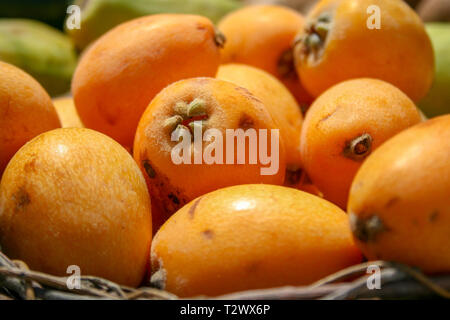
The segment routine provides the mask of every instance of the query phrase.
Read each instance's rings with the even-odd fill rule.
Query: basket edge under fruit
[[[344,269],[308,286],[296,287],[292,286],[236,292],[217,297],[197,296],[190,299],[252,300],[300,300],[389,299],[411,299],[450,298],[450,274],[437,275],[432,277],[425,275],[418,270],[402,264],[383,261],[370,261]],[[122,286],[102,278],[94,277],[81,277],[79,285],[72,288],[68,286],[67,277],[58,277],[43,273],[30,270],[24,262],[10,259],[0,251],[0,300],[96,300],[100,299],[117,300],[178,300],[177,296],[163,290],[148,286],[137,288],[133,288]]]

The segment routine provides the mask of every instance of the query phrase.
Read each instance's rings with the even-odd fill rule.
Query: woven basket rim
[[[389,299],[450,298],[450,274],[427,276],[418,270],[402,264],[384,261],[370,261],[349,267],[328,276],[308,286],[287,286],[275,288],[259,289],[230,293],[216,297],[198,296],[189,299],[247,300],[309,300],[313,299],[330,300],[355,299]],[[134,288],[123,286],[102,278],[90,276],[81,276],[80,288],[69,289],[67,285],[67,277],[59,277],[44,273],[30,270],[24,262],[10,259],[0,251],[0,300],[19,299],[62,300],[100,299],[119,300],[134,300],[138,299],[151,300],[176,300],[180,298],[169,292],[149,286]],[[367,272],[369,266],[376,266],[380,269],[381,289],[370,289],[367,283],[370,276]]]

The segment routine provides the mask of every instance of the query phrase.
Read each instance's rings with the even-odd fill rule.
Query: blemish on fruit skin
[[[113,114],[108,107],[109,106],[103,106],[105,105],[101,104],[96,106],[100,114],[108,124],[112,126],[116,125],[120,117],[116,114]]]
[[[12,195],[14,196],[12,196],[15,202],[16,206],[17,209],[21,209],[28,205],[31,202],[30,197],[27,191],[26,191],[24,187],[21,187],[17,192]]]
[[[251,263],[247,266],[246,266],[245,270],[249,273],[255,273],[259,268],[261,263],[257,261]]]
[[[429,216],[429,221],[431,222],[435,222],[439,215],[439,212],[437,211],[433,211]]]
[[[205,25],[198,23],[197,22],[196,29],[202,31],[208,30],[207,29],[207,27]]]
[[[208,229],[202,232],[203,237],[209,240],[213,238],[214,236],[214,232],[211,230]]]
[[[359,190],[364,186],[364,183],[361,181],[359,181],[355,183],[352,187],[352,188],[354,191]]]
[[[155,178],[156,174],[156,173],[148,160],[144,160],[143,159],[142,164],[149,178]]]
[[[173,186],[168,178],[163,174],[161,172],[157,172],[154,179],[150,179],[150,191],[159,186],[160,191],[157,193],[157,197],[153,198],[160,208],[161,212],[163,212],[169,216],[187,203],[187,201],[180,190]],[[141,160],[140,163],[143,165]]]
[[[189,207],[188,213],[191,219],[193,219],[195,215],[195,211],[202,198],[203,197],[199,197],[193,204],[190,208]]]
[[[320,125],[320,123],[325,121],[332,117],[341,107],[342,106],[339,106],[335,108],[336,109],[321,119],[319,120],[318,125]]]
[[[239,128],[241,128],[245,130],[253,127],[254,125],[254,120],[248,115],[244,113],[244,114],[241,115],[239,122]]]
[[[394,197],[387,201],[387,202],[384,207],[387,208],[389,208],[393,206],[400,201],[400,198],[398,197]]]
[[[255,101],[259,103],[262,103],[261,100],[260,100],[255,96],[247,89],[242,87],[237,86],[236,88],[235,86],[235,90],[239,92],[240,94],[244,96],[248,99]]]
[[[27,172],[35,172],[36,170],[36,159],[34,156],[31,161],[27,162],[24,167],[24,171]]]

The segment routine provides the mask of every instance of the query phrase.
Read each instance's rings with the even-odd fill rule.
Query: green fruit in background
[[[0,60],[14,65],[22,69],[39,81],[49,94],[53,96],[65,93],[70,90],[70,86],[71,78],[77,63],[77,57],[75,49],[70,39],[62,32],[38,21],[22,19],[0,19]]]
[[[126,21],[139,17],[152,14],[167,13],[175,13],[196,14],[206,16],[215,23],[226,14],[238,8],[242,5],[238,0],[78,0],[73,3],[81,7],[81,29],[66,30],[71,37],[78,48],[83,49],[91,42],[115,26]]]
[[[427,96],[418,104],[420,108],[428,117],[432,117],[444,114],[450,113],[450,23],[429,23],[425,26],[432,42],[435,54],[435,67],[436,69],[434,81],[431,89]]]

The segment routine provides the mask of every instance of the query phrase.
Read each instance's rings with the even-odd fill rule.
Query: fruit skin
[[[12,258],[25,261],[31,269],[61,276],[66,275],[67,266],[79,265],[82,275],[95,275],[129,286],[138,286],[145,275],[148,266],[151,241],[151,221],[150,200],[144,179],[139,169],[128,152],[110,138],[92,130],[81,128],[65,128],[51,131],[38,136],[27,144],[14,156],[4,173],[0,188],[0,242],[3,252]]]
[[[222,64],[231,63],[247,64],[264,70],[281,80],[292,93],[301,105],[309,105],[313,100],[302,86],[296,73],[292,53],[292,46],[294,38],[303,25],[303,17],[300,13],[285,7],[273,5],[252,5],[233,12],[224,17],[218,24],[219,30],[224,33],[227,41],[221,53]]]
[[[169,84],[181,79],[199,76],[214,76],[218,70],[220,55],[214,27],[208,19],[201,16],[175,15],[155,15],[136,19],[118,26],[101,37],[85,52],[75,72],[72,84],[72,91],[77,110],[85,126],[107,134],[126,147],[131,147],[139,119],[145,109],[156,94]]]
[[[204,132],[209,129],[217,129],[222,133],[224,145],[226,145],[226,129],[241,129],[246,130],[252,128],[256,130],[263,129],[268,129],[268,150],[271,150],[271,129],[275,129],[276,125],[263,103],[254,96],[246,89],[226,81],[210,78],[194,78],[176,82],[162,90],[154,99],[144,113],[140,121],[136,134],[134,146],[134,157],[145,176],[152,199],[154,211],[154,227],[155,233],[160,225],[185,204],[201,195],[217,189],[233,185],[251,183],[283,184],[285,172],[285,151],[283,138],[279,139],[279,171],[274,175],[261,175],[261,168],[269,166],[260,164],[259,157],[256,164],[250,164],[247,156],[244,164],[237,165],[237,152],[235,152],[234,164],[226,164],[227,150],[223,150],[223,164],[194,164],[192,158],[192,164],[175,164],[172,160],[171,153],[174,147],[180,143],[171,140],[171,132],[164,128],[164,121],[178,113],[173,110],[176,103],[182,101],[189,103],[196,98],[200,97],[205,101],[206,109],[206,116]],[[204,142],[202,153],[211,142]],[[246,156],[249,152],[249,144],[246,143]]]
[[[427,121],[402,132],[386,142],[367,159],[358,172],[352,185],[349,201],[348,211],[356,239],[365,256],[371,260],[379,259],[395,261],[417,267],[428,273],[450,272],[450,144],[450,115],[444,115]],[[373,225],[368,224],[371,220]]]
[[[36,136],[46,131],[61,127],[60,123],[51,99],[47,93],[38,82],[26,73],[12,65],[0,61],[0,177],[9,161],[19,148]]]
[[[315,196],[290,188],[268,185],[241,185],[218,190],[200,197],[183,207],[166,222],[154,237],[151,253],[152,269],[154,273],[151,282],[157,282],[166,290],[182,297],[201,295],[215,296],[236,291],[290,285],[308,285],[325,276],[361,261],[361,254],[353,242],[346,214],[334,205]]]
[[[286,156],[287,169],[297,170],[301,167],[300,154],[300,137],[303,118],[299,107],[295,99],[283,84],[275,78],[262,70],[249,66],[241,64],[227,64],[220,67],[216,77],[219,79],[229,81],[247,89],[263,102],[270,113],[280,131],[280,135],[284,141]]]
[[[427,116],[432,117],[450,113],[450,93],[448,89],[450,85],[450,23],[431,23],[426,25],[426,29],[431,39],[435,54],[436,68],[436,72],[433,84],[428,94],[424,99],[420,101],[419,106],[421,109]]]
[[[131,1],[127,0],[91,0],[87,1],[81,0],[77,0],[74,4],[82,8],[80,29],[65,29],[79,49],[84,49],[90,43],[120,23],[143,16],[165,13],[174,13],[197,14],[208,18],[215,23],[224,15],[242,6],[237,0],[191,0],[187,1],[183,0],[135,0]]]
[[[356,79],[343,82],[331,88],[322,94],[312,105],[306,116],[302,130],[301,143],[301,154],[304,168],[313,182],[323,193],[325,198],[344,209],[347,207],[348,194],[353,178],[364,159],[385,141],[399,132],[421,121],[421,116],[416,106],[403,92],[386,82],[374,79]],[[370,135],[367,148],[361,143],[360,156],[349,153],[351,141],[366,134]]]
[[[414,11],[404,1],[378,0],[321,0],[312,10],[306,19],[305,28],[298,36],[295,48],[295,58],[297,69],[303,84],[310,94],[316,97],[333,85],[348,79],[365,77],[381,79],[394,85],[403,91],[414,101],[418,101],[425,96],[431,86],[434,70],[434,64],[433,51],[430,40],[425,31],[423,23]],[[317,21],[322,14],[327,14],[330,22],[325,24],[330,30],[322,35],[317,46],[317,50],[313,50],[312,39],[317,39],[317,32],[313,31],[313,26],[318,26]],[[378,6],[380,10],[381,20],[380,29],[369,29],[366,24],[371,23],[372,14],[367,13],[368,8],[373,5]],[[307,36],[313,34],[314,38]]]
[[[72,97],[61,97],[53,99],[53,103],[56,109],[59,118],[63,128],[67,128],[74,127],[79,128],[83,128],[84,126],[81,121],[79,117]]]
[[[74,46],[68,37],[60,31],[38,21],[23,19],[0,19],[0,60],[15,65],[31,75],[53,96],[69,92],[71,79],[77,63],[77,55]]]

